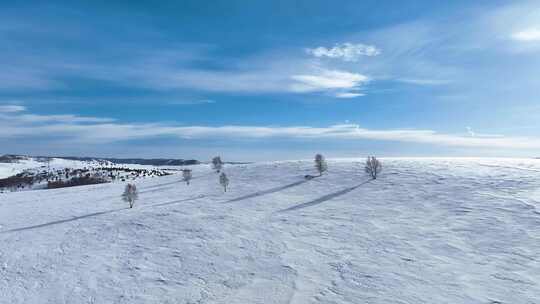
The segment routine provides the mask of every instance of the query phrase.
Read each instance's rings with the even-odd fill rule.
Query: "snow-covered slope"
[[[4,178],[15,175],[22,172],[27,169],[39,168],[46,164],[38,162],[33,159],[23,159],[16,162],[10,162],[8,163],[4,162],[0,162],[0,178]]]
[[[378,180],[369,181],[362,170],[362,160],[335,160],[329,162],[329,173],[306,182],[302,176],[315,173],[311,162],[284,162],[229,166],[225,168],[231,182],[229,192],[223,193],[218,183],[218,176],[206,166],[193,166],[193,182],[188,186],[176,175],[138,181],[140,199],[132,210],[119,198],[125,184],[117,183],[70,188],[0,194],[0,303],[386,303],[539,303],[540,297],[540,160],[448,159],[385,159],[383,173]]]
[[[16,162],[6,163],[0,162],[0,178],[4,178],[15,175],[24,171],[27,170],[39,171],[44,170],[55,170],[67,168],[76,169],[87,167],[98,166],[99,164],[94,161],[84,161],[70,160],[58,158],[51,158],[49,163],[44,160],[39,160],[36,158],[29,157],[24,159],[19,160]]]
[[[39,189],[47,189],[69,186],[70,183],[75,184],[87,184],[105,182],[136,180],[143,178],[168,175],[172,171],[179,171],[183,167],[179,166],[157,167],[149,165],[129,164],[115,164],[105,160],[74,160],[59,158],[40,158],[20,156],[8,156],[3,159],[9,158],[10,162],[0,162],[0,193],[16,191],[27,191]]]

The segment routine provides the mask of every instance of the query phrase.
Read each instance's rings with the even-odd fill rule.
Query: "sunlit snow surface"
[[[230,191],[224,194],[219,186],[217,174],[204,165],[193,166],[193,180],[189,186],[181,182],[181,174],[137,181],[140,199],[130,211],[120,197],[125,184],[117,183],[61,189],[6,193],[0,194],[0,303],[410,303],[540,303],[540,160],[462,159],[383,159],[383,174],[375,181],[368,181],[360,160],[330,160],[329,173],[306,182],[303,175],[315,173],[312,162],[301,161],[225,166],[230,182]]]

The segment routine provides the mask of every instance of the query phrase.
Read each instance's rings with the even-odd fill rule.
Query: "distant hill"
[[[56,158],[69,160],[84,161],[108,161],[117,164],[137,164],[142,165],[165,166],[170,166],[193,165],[200,164],[199,160],[169,159],[153,159],[131,158],[110,158],[88,157],[78,157],[50,156],[37,156],[32,158],[34,158],[38,161],[45,161],[49,158]],[[14,163],[31,158],[33,157],[18,155],[13,155],[7,154],[0,157],[0,163]]]
[[[73,160],[86,161],[99,160],[103,160],[111,162],[117,164],[137,164],[142,165],[165,166],[170,166],[193,165],[200,164],[199,160],[169,159],[154,159],[132,158],[125,158],[127,159],[119,158],[107,158],[85,157],[55,157],[58,158]]]
[[[26,156],[5,154],[7,155],[0,155],[0,163],[16,163],[22,160],[28,159]]]

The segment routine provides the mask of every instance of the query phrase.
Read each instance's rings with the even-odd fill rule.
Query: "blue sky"
[[[540,4],[536,1],[386,1],[230,1],[192,1],[70,1],[26,2],[2,4],[0,30],[0,153],[109,156],[126,157],[170,157],[206,159],[217,153],[230,160],[260,160],[308,158],[318,151],[332,157],[363,156],[367,154],[388,156],[540,156]]]

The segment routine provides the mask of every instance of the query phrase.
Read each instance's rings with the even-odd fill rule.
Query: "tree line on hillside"
[[[225,193],[227,191],[229,184],[229,179],[225,172],[223,172],[223,162],[220,156],[217,156],[212,159],[211,164],[212,168],[219,176],[218,180]],[[366,160],[364,167],[364,171],[369,175],[371,179],[376,180],[382,169],[382,164],[375,156],[369,156]],[[122,195],[122,199],[129,204],[129,208],[133,208],[135,202],[138,198],[138,193],[136,185],[129,182],[125,187],[124,192]],[[317,154],[314,159],[315,167],[319,177],[328,170],[328,165],[323,155],[321,154]],[[183,169],[182,172],[183,180],[188,186],[192,177],[192,169]],[[309,180],[318,176],[306,175],[305,178]]]

